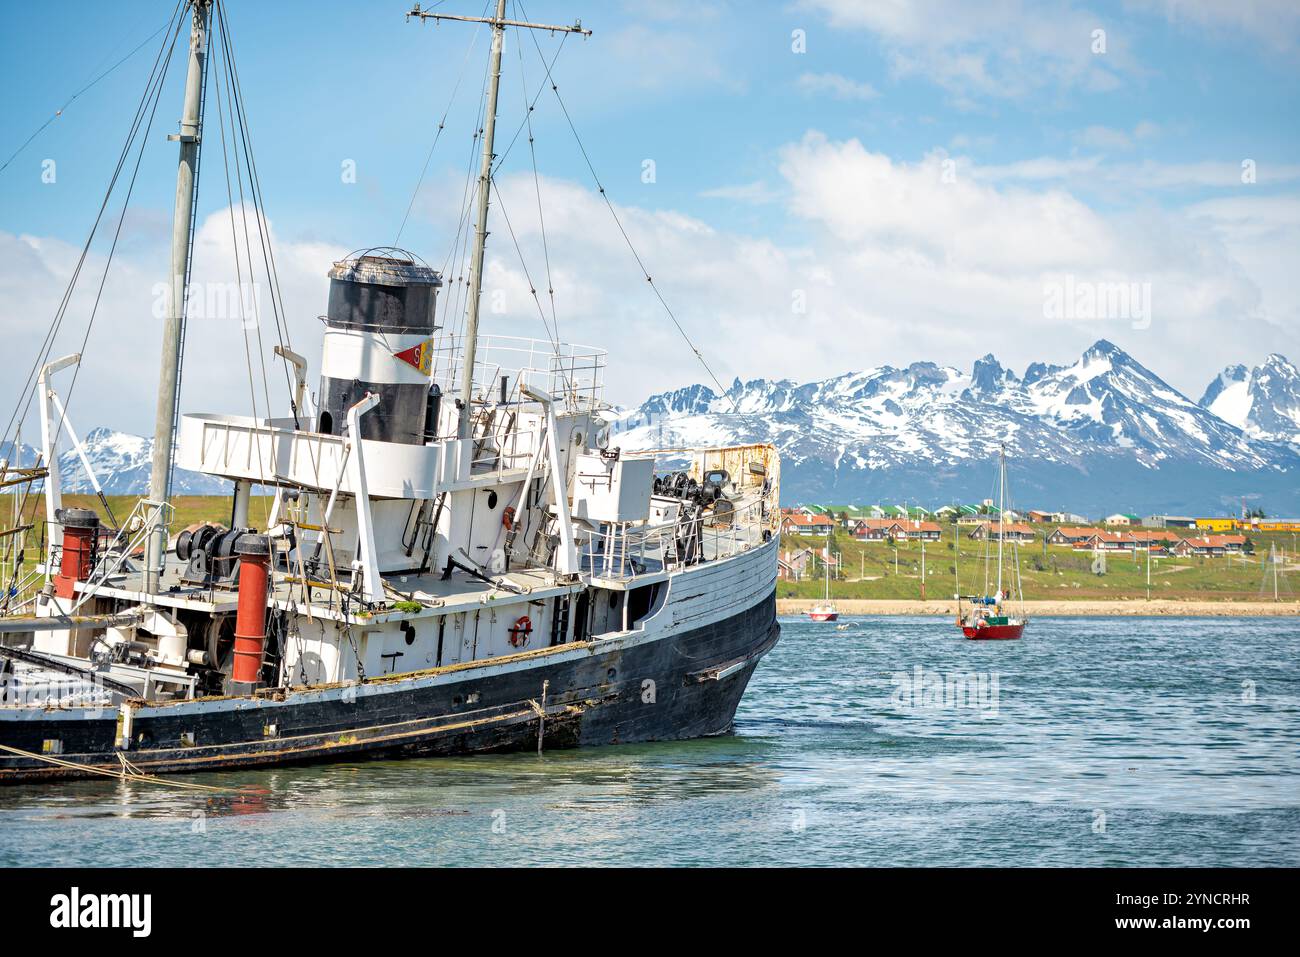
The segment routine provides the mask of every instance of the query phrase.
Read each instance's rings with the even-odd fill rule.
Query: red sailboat
[[[976,640],[1004,640],[1021,638],[1028,621],[1022,613],[1012,614],[1008,607],[1013,600],[1010,585],[1004,588],[1004,563],[1006,532],[1006,466],[1005,445],[999,451],[999,497],[996,527],[997,539],[997,588],[992,595],[988,595],[990,548],[995,526],[993,522],[988,523],[985,538],[985,594],[980,596],[957,596],[959,603],[957,623],[966,638]],[[1015,603],[1022,606],[1024,596],[1021,590],[1017,544],[1013,542]]]

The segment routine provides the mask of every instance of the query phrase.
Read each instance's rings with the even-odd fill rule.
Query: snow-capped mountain
[[[153,440],[101,427],[94,429],[84,437],[83,443],[89,462],[106,494],[142,494],[148,490]],[[230,492],[230,483],[194,472],[176,469],[173,475],[173,494],[224,494]],[[60,471],[66,492],[89,492],[93,489],[75,449],[65,449],[59,456]]]
[[[1017,505],[1094,513],[1235,511],[1243,498],[1273,514],[1300,514],[1300,373],[1283,356],[1271,355],[1257,368],[1229,367],[1213,382],[1196,404],[1120,348],[1102,339],[1071,364],[1032,363],[1020,377],[989,354],[975,361],[969,372],[924,361],[901,368],[886,366],[814,382],[736,380],[723,396],[700,384],[653,396],[636,409],[623,411],[614,444],[635,448],[774,442],[783,454],[783,501],[889,502],[916,501],[928,504],[982,499],[992,493],[996,447],[1006,442]],[[147,488],[152,440],[99,427],[84,437],[91,464],[108,494],[142,494]],[[228,483],[178,469],[175,478],[177,494],[227,494]],[[66,491],[92,490],[75,451],[65,447],[59,460]],[[34,463],[36,451],[24,446],[22,463]]]
[[[1300,444],[1300,370],[1281,355],[1271,353],[1262,364],[1250,369],[1243,365],[1229,366],[1210,383],[1200,401],[1200,405],[1254,437]]]
[[[83,446],[90,464],[106,495],[141,495],[148,490],[153,440],[105,428],[95,428],[83,437]],[[58,461],[64,492],[91,493],[93,489],[79,456],[65,437],[60,443],[62,449]],[[211,477],[177,468],[173,476],[174,494],[228,494],[231,484]],[[20,448],[21,461],[6,444],[0,446],[0,459],[10,455],[13,464],[34,465],[38,456],[37,450],[25,444]]]
[[[1249,433],[1177,391],[1123,350],[1102,339],[1070,365],[1032,364],[1021,377],[987,354],[968,372],[923,361],[901,368],[887,366],[810,383],[737,380],[722,397],[699,385],[656,396],[623,417],[617,442],[627,448],[771,441],[782,451],[784,501],[963,501],[987,497],[995,475],[992,461],[1000,442],[1008,446],[1017,501],[1024,506],[1094,511],[1203,510],[1235,507],[1244,496],[1272,511],[1300,511],[1300,451]]]

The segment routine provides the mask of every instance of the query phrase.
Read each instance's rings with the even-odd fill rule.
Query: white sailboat
[[[830,551],[828,545],[824,552],[825,558],[824,564],[825,574],[825,592],[823,601],[815,605],[809,610],[808,615],[811,620],[817,622],[835,622],[838,618],[838,612],[835,606],[830,600]]]

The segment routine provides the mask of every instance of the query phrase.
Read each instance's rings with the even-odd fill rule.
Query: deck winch
[[[266,537],[248,528],[227,529],[218,525],[205,524],[195,529],[182,531],[177,538],[174,550],[178,558],[188,563],[180,578],[187,584],[236,586],[239,581],[241,563],[237,561],[240,545],[245,539]]]

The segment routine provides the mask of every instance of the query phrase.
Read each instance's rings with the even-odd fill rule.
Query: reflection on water
[[[369,762],[188,777],[249,793],[205,793],[118,782],[73,782],[53,787],[0,788],[0,864],[632,864],[657,866],[703,864],[1300,864],[1300,681],[1293,673],[1300,641],[1293,620],[1036,619],[1022,642],[969,643],[942,619],[862,619],[848,632],[795,619],[785,620],[783,640],[760,667],[742,704],[735,736],[688,742],[469,758]]]

